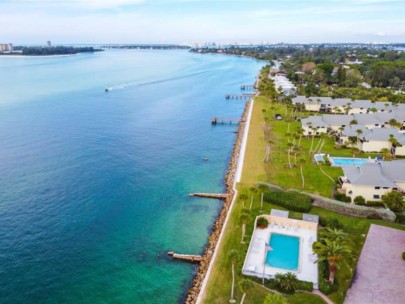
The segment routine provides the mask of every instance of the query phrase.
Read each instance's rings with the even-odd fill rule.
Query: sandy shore
[[[249,126],[253,105],[253,101],[248,101],[242,115],[242,120],[239,126],[228,169],[225,179],[226,191],[229,195],[222,208],[217,219],[214,224],[212,232],[209,238],[209,242],[204,252],[203,259],[199,267],[196,275],[193,281],[192,286],[189,290],[185,303],[189,304],[196,303],[201,303],[207,282],[214,263],[223,234],[223,229],[228,221],[237,193],[236,189],[236,183],[240,181],[241,176]]]

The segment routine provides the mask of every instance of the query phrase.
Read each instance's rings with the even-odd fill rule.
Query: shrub
[[[395,212],[399,212],[405,209],[405,202],[402,194],[396,191],[391,191],[382,197],[382,200],[384,204],[388,206],[391,210]]]
[[[335,195],[334,195],[336,200],[343,202],[351,202],[351,198],[346,196],[347,195],[337,192],[336,191]]]
[[[311,292],[313,291],[313,283],[311,282],[302,281],[298,281],[298,285],[297,290],[303,290]]]
[[[319,290],[326,295],[328,295],[333,292],[337,290],[338,289],[338,285],[336,283],[332,285],[331,285],[327,282],[325,280],[321,280],[319,286]]]
[[[396,213],[396,222],[403,224],[405,224],[405,215],[400,213]]]
[[[288,300],[283,296],[278,294],[273,293],[269,293],[266,297],[263,303],[266,304],[288,304]]]
[[[311,208],[311,199],[309,196],[293,191],[286,191],[288,192],[280,191],[266,191],[264,194],[264,200],[271,203],[278,205],[290,210],[300,212],[309,212]]]
[[[262,228],[267,228],[268,224],[268,220],[267,219],[263,217],[259,217],[257,220],[257,227]]]
[[[366,203],[366,201],[364,197],[362,196],[357,196],[354,198],[354,202],[357,204],[360,204],[361,205]]]
[[[338,220],[338,219],[331,217],[320,217],[319,220],[320,224],[325,227],[328,227],[334,229],[342,229],[343,227],[343,226]]]
[[[402,259],[405,260],[405,252],[403,252],[402,255]]]
[[[378,201],[368,201],[364,204],[359,204],[357,205],[362,205],[370,207],[385,207],[383,203]]]

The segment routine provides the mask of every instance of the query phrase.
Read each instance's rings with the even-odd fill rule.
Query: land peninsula
[[[198,280],[203,282],[194,292],[201,288],[198,298],[188,298],[188,303],[225,303],[239,301],[246,303],[343,303],[356,274],[358,261],[371,226],[376,225],[394,228],[400,232],[405,230],[404,201],[401,195],[396,206],[386,199],[379,203],[370,203],[359,199],[351,203],[339,191],[339,177],[343,175],[342,167],[334,166],[327,162],[314,162],[314,154],[319,151],[326,155],[353,158],[353,151],[357,158],[374,158],[379,154],[360,151],[352,146],[336,145],[336,134],[319,134],[303,135],[301,120],[314,114],[299,105],[292,103],[293,96],[283,94],[281,88],[277,88],[272,76],[281,70],[286,77],[285,69],[296,64],[299,77],[293,80],[298,94],[310,96],[322,95],[358,99],[370,97],[375,101],[391,101],[394,105],[402,102],[404,98],[402,94],[404,75],[397,68],[404,64],[404,54],[385,50],[360,50],[380,60],[372,60],[371,67],[390,71],[382,76],[369,72],[367,78],[362,75],[354,86],[350,82],[337,80],[339,71],[346,76],[349,69],[357,69],[357,63],[352,66],[348,62],[341,64],[337,63],[337,74],[325,77],[332,80],[313,79],[326,62],[311,64],[309,70],[307,61],[316,51],[308,49],[305,54],[310,57],[292,59],[292,53],[287,50],[274,50],[285,54],[270,59],[283,61],[283,65],[275,73],[271,63],[262,70],[259,77],[258,96],[254,98],[250,118],[247,123],[248,137],[241,180],[236,186],[235,199],[224,208],[229,213],[224,224],[221,237],[213,236],[219,241],[215,248],[209,248],[211,258],[203,266],[209,273],[198,274]],[[311,262],[318,265],[318,284],[298,280],[294,273],[289,272],[264,279],[246,274],[246,254],[256,250],[254,246],[258,242],[256,230],[271,226],[267,216],[275,210],[286,211],[290,220],[298,222],[313,216],[318,219],[317,239],[310,244],[316,256]],[[372,88],[365,88],[360,81],[366,80],[372,83]],[[280,231],[291,231],[293,227],[282,226]],[[345,49],[344,54],[352,54],[358,51]],[[373,77],[384,77],[380,82],[373,82]],[[386,59],[393,54],[393,62],[387,64]],[[396,156],[386,153],[386,161]],[[397,263],[403,263],[399,255]],[[328,80],[339,82],[328,84]],[[339,67],[346,64],[348,68]]]
[[[5,53],[0,53],[0,56],[53,56],[72,55],[80,53],[91,53],[103,51],[102,49],[98,49],[93,47],[73,47],[67,46],[37,47],[15,46],[14,51]]]

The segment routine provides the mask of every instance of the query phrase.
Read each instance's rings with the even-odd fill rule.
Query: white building
[[[6,44],[0,44],[0,53],[8,53],[13,52],[14,49],[12,44],[10,43]]]

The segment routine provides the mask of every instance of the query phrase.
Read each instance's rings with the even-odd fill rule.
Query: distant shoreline
[[[64,57],[77,55],[78,53],[74,54],[64,54],[46,55],[33,55],[7,54],[2,54],[1,53],[0,58],[39,58],[37,57],[43,58],[60,57]]]

